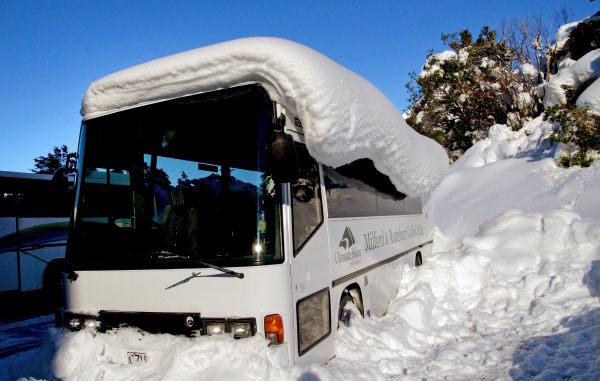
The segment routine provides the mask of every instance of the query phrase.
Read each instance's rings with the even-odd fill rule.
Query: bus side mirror
[[[66,164],[55,171],[52,176],[52,183],[57,187],[63,189],[63,188],[68,190],[69,186],[69,181],[67,176],[69,172],[69,164],[71,159],[74,158],[76,159],[78,157],[77,153],[69,153],[66,157]]]
[[[273,173],[273,180],[277,183],[291,182],[299,178],[299,163],[294,142],[292,137],[281,130],[274,130],[273,137],[271,143],[271,149]]]
[[[68,201],[69,187],[69,181],[67,175],[67,167],[61,167],[53,174],[51,183],[53,184],[52,188],[55,193],[54,196],[55,199],[54,202],[59,202]]]
[[[67,171],[67,167],[61,167],[55,171],[52,177],[52,182],[55,184],[64,185],[68,185]]]

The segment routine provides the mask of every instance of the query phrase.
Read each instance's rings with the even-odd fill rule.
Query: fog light
[[[248,322],[232,322],[231,325],[231,332],[233,333],[233,337],[236,339],[245,338],[249,337],[252,335],[252,331],[251,324]]]
[[[278,338],[277,333],[266,333],[266,339],[269,340],[270,344],[270,345],[274,345],[278,344]]]
[[[206,325],[206,334],[210,336],[213,335],[221,334],[225,332],[225,323],[223,322],[207,322]]]
[[[82,327],[82,319],[79,317],[70,317],[67,323],[67,327],[71,330],[73,331],[77,331],[81,329]]]
[[[195,322],[193,317],[191,316],[187,316],[185,319],[185,326],[189,328],[192,328],[194,326],[194,322]]]

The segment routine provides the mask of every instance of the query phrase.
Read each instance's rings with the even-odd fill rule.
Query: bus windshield
[[[272,108],[265,91],[255,85],[221,92],[218,97],[210,94],[183,98],[118,113],[87,121],[82,129],[75,219],[67,257],[71,269],[120,269],[202,267],[199,261],[225,266],[244,266],[277,263],[282,261],[280,188],[272,181],[270,158],[267,148],[272,128]]]

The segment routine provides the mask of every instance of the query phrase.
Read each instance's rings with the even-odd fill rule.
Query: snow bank
[[[60,379],[85,381],[90,379],[121,380],[141,379],[145,380],[162,379],[173,380],[218,379],[245,380],[262,379],[272,368],[269,358],[269,350],[267,341],[257,336],[246,340],[237,341],[229,337],[219,337],[190,339],[168,335],[142,335],[134,329],[124,329],[119,334],[95,336],[88,332],[75,334],[71,333],[64,335],[59,343],[59,348],[54,358],[54,375]],[[128,348],[145,348],[148,352],[151,362],[146,366],[129,366],[117,365],[124,360],[118,356],[113,356],[106,348],[123,347]]]
[[[548,140],[553,131],[553,124],[540,117],[528,122],[518,131],[513,131],[505,125],[493,125],[489,131],[489,137],[478,142],[453,164],[448,174],[436,189],[432,196],[436,211],[436,225],[447,235],[458,238],[476,234],[481,223],[510,209],[539,212],[563,208],[575,208],[583,216],[600,216],[600,203],[596,201],[582,201],[594,196],[586,189],[586,184],[596,177],[600,177],[600,163],[594,164],[591,168],[584,170],[576,168],[568,169],[558,168],[554,160],[563,153],[559,147],[551,145]],[[479,184],[472,182],[472,178],[480,180]]]
[[[517,157],[529,156],[540,157],[546,155],[551,147],[546,140],[551,134],[553,126],[552,123],[544,121],[542,115],[532,121],[528,122],[524,127],[518,131],[513,131],[508,126],[498,124],[490,127],[488,133],[488,138],[481,140],[476,143],[457,160],[451,168],[449,172],[453,172],[464,169],[480,167],[500,160]]]
[[[110,75],[91,84],[83,99],[82,114],[85,120],[125,109],[191,94],[195,94],[250,83],[259,83],[269,92],[270,96],[299,117],[303,124],[307,147],[316,159],[330,166],[337,167],[361,158],[371,158],[378,169],[389,176],[399,190],[412,195],[428,191],[435,185],[446,170],[448,161],[444,150],[435,142],[418,134],[407,125],[400,113],[383,94],[366,80],[310,48],[285,40],[274,38],[247,38],[214,45],[185,52],[142,64]]]
[[[368,359],[385,376],[404,375],[408,380],[441,379],[448,375],[453,379],[507,379],[511,375],[545,376],[559,371],[571,362],[570,372],[586,379],[600,370],[594,360],[600,353],[596,341],[579,342],[579,363],[572,364],[574,344],[567,340],[553,343],[556,354],[546,358],[542,367],[531,369],[529,365],[540,361],[534,354],[553,340],[569,334],[569,322],[580,317],[585,319],[590,314],[598,315],[600,304],[583,280],[592,273],[591,262],[600,260],[598,239],[600,232],[598,220],[583,219],[573,211],[559,210],[542,213],[528,213],[514,209],[488,221],[474,236],[465,238],[459,248],[437,253],[421,268],[405,271],[397,297],[390,307],[388,315],[376,321],[370,320],[356,322],[359,328],[342,332],[338,352],[342,358],[359,363],[359,359]],[[596,319],[583,323],[586,332],[598,332],[600,320]]]
[[[587,169],[565,169],[557,167],[553,159],[554,153],[543,140],[551,131],[551,125],[539,118],[525,124],[522,130],[514,132],[505,126],[493,126],[490,137],[479,142],[451,167],[450,171],[433,193],[438,229],[435,239],[435,253],[423,267],[404,270],[397,297],[390,307],[387,315],[377,320],[356,321],[356,329],[341,331],[337,357],[327,368],[346,367],[360,368],[370,364],[380,378],[398,376],[408,380],[439,379],[452,375],[451,379],[558,379],[576,375],[583,379],[597,379],[600,367],[596,360],[600,354],[600,341],[593,339],[600,331],[600,203],[600,162]]]

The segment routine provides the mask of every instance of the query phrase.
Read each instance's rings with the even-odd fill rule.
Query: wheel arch
[[[423,263],[423,257],[421,252],[420,250],[415,253],[415,255],[414,266],[417,267],[421,266]]]
[[[363,293],[359,284],[355,282],[347,285],[344,289],[340,297],[340,303],[345,294],[349,294],[352,298],[353,302],[360,312],[363,317],[365,316],[364,310],[365,312],[364,304]],[[340,304],[339,309],[344,308]]]

